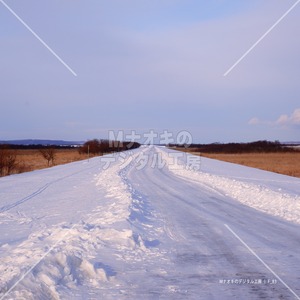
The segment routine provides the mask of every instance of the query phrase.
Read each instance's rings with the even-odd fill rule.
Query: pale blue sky
[[[0,52],[1,79],[0,101],[1,105],[0,140],[31,138],[77,140],[108,137],[107,131],[122,129],[142,133],[154,129],[159,133],[165,130],[176,133],[184,129],[192,133],[195,142],[213,142],[250,141],[262,139],[287,141],[300,139],[300,69],[299,55],[300,51],[300,3],[227,77],[222,75],[296,2],[289,0],[256,0],[252,1],[228,0],[202,1],[184,0],[116,0],[98,1],[61,0],[27,1],[6,0],[7,4],[79,75],[73,76],[0,2]]]

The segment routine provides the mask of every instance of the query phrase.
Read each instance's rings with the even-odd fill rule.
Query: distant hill
[[[46,145],[61,146],[78,146],[84,144],[84,142],[82,141],[74,141],[54,140],[49,140],[31,139],[26,139],[22,140],[16,140],[0,141],[0,144],[19,145],[25,145],[23,146],[32,145],[41,145],[48,146]]]

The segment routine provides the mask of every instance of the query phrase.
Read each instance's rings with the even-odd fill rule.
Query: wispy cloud
[[[291,115],[284,114],[280,115],[276,121],[262,120],[256,117],[251,118],[248,122],[249,125],[265,125],[276,126],[287,127],[300,126],[300,108],[296,108]]]
[[[294,110],[294,111],[290,116],[285,114],[282,115],[277,119],[276,124],[282,125],[284,126],[288,126],[293,125],[300,126],[300,108],[298,108]]]
[[[251,118],[248,122],[249,125],[258,125],[262,122],[256,117],[252,117],[254,118]]]

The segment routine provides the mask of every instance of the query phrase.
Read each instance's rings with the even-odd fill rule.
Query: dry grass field
[[[206,157],[220,160],[252,167],[261,169],[273,172],[282,174],[296,177],[300,177],[300,153],[290,153],[260,153],[238,154],[202,154]]]
[[[197,152],[196,148],[172,148],[179,151],[188,152],[195,155],[200,155],[205,157],[238,164],[260,169],[277,173],[281,174],[300,178],[300,151],[295,152],[271,153],[246,153],[236,154],[214,153],[201,153]]]
[[[215,154],[201,153],[201,156],[214,159],[243,165],[260,169],[273,172],[296,177],[300,177],[300,151],[295,153],[288,152],[284,153],[254,153],[232,154]],[[199,154],[198,152],[193,154]]]
[[[17,157],[17,168],[15,172],[19,173],[36,170],[41,169],[49,167],[48,166],[47,160],[42,156],[39,150],[14,150]],[[87,159],[87,156],[84,154],[79,154],[78,149],[57,149],[55,156],[54,165],[64,164],[80,160]]]
[[[224,161],[261,169],[282,174],[300,178],[300,151],[293,153],[289,152],[283,153],[254,153],[232,154],[223,154],[201,153],[201,156]],[[47,168],[48,166],[47,160],[45,160],[38,150],[16,150],[17,160],[17,168],[13,173],[20,173],[40,169]],[[79,154],[78,149],[60,149],[56,151],[54,165],[64,164],[80,160],[87,159],[87,154]],[[177,150],[183,150],[199,156],[199,152],[195,152],[195,149],[184,149],[178,148]]]

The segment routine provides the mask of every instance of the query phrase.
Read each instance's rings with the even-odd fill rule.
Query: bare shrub
[[[6,163],[7,175],[13,174],[11,173],[14,171],[17,167],[18,162],[17,164],[16,154],[14,152],[10,152],[7,154]]]
[[[43,158],[47,160],[47,164],[49,168],[50,165],[50,161],[53,166],[54,164],[54,163],[56,155],[57,150],[53,147],[44,147],[40,149],[39,148],[39,152],[43,157]]]
[[[18,162],[17,164],[16,152],[12,150],[8,148],[10,147],[3,145],[0,149],[0,176],[4,176],[12,174],[12,172],[16,169]]]

